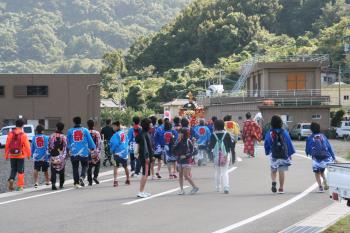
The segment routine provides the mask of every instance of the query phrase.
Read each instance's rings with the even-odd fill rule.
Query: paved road
[[[161,194],[150,199],[137,199],[138,180],[134,180],[131,186],[112,187],[111,175],[100,178],[108,181],[99,185],[78,190],[70,189],[72,185],[67,185],[66,189],[60,192],[54,192],[43,190],[8,196],[0,194],[0,212],[3,213],[0,219],[1,232],[15,233],[24,232],[46,232],[55,233],[76,232],[137,233],[141,232],[148,233],[203,233],[220,232],[269,233],[278,232],[327,206],[332,203],[327,194],[320,194],[315,192],[314,177],[311,171],[311,161],[302,157],[295,156],[293,165],[288,173],[284,195],[272,194],[270,190],[270,182],[268,162],[261,148],[259,152],[260,156],[255,159],[249,159],[243,156],[240,147],[237,153],[242,156],[243,161],[236,163],[230,174],[231,190],[230,194],[226,195],[214,192],[213,183],[213,170],[211,166],[193,169],[193,176],[200,189],[197,195],[177,196],[175,189],[179,187],[176,181],[165,180],[150,181],[147,190],[153,194]]]

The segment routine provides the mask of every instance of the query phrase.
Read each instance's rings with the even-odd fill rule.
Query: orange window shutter
[[[306,81],[305,74],[298,74],[297,79],[297,88],[298,90],[302,90],[306,89]]]
[[[287,89],[290,90],[295,90],[297,87],[297,76],[294,74],[288,74],[287,83]]]

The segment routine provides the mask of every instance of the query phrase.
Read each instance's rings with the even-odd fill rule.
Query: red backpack
[[[18,133],[10,132],[14,135],[13,136],[10,142],[9,147],[9,154],[12,156],[18,156],[22,155],[22,138],[23,132]]]

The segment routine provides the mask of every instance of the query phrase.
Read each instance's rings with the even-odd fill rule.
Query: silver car
[[[290,134],[292,139],[297,139],[301,141],[302,140],[306,138],[312,134],[311,130],[310,129],[311,123],[298,123],[290,130]]]

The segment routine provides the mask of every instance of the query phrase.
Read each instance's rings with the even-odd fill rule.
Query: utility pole
[[[341,109],[341,102],[342,104],[341,97],[341,68],[339,64],[338,75],[338,88],[339,106]]]

